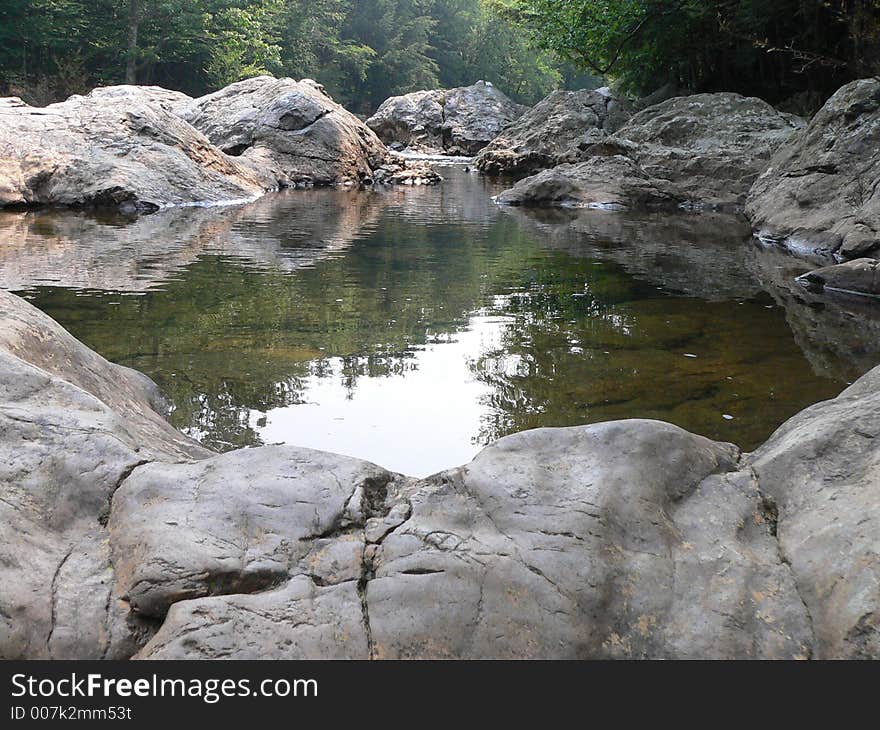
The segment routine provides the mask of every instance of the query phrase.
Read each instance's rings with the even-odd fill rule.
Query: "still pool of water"
[[[139,369],[157,381],[173,402],[172,423],[217,450],[271,443],[295,444],[358,456],[408,474],[423,475],[466,462],[487,442],[525,428],[569,425],[632,417],[664,419],[704,435],[753,448],[800,408],[832,396],[874,362],[852,359],[831,346],[818,353],[762,267],[742,219],[718,215],[640,215],[600,212],[530,214],[493,205],[493,185],[461,168],[446,168],[442,187],[369,192],[322,190],[279,193],[240,207],[173,210],[131,221],[69,212],[45,211],[0,214],[0,286],[20,293],[110,360]]]

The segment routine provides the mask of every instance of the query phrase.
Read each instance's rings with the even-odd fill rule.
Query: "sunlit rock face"
[[[16,98],[0,100],[0,206],[64,205],[120,207],[129,211],[150,212],[166,206],[197,202],[212,203],[255,198],[265,187],[251,168],[245,167],[218,150],[207,138],[175,115],[172,110],[189,99],[184,95],[150,87],[114,87],[95,90],[87,96],[74,96],[64,102],[41,108],[31,108]]]
[[[16,98],[0,99],[0,207],[68,206],[119,209],[127,213],[149,213],[171,206],[226,204],[251,200],[280,187],[342,185],[436,185],[442,178],[427,164],[392,156],[374,133],[353,115],[334,102],[317,82],[259,77],[239,82],[200,99],[157,87],[123,86],[101,88],[45,108],[31,108]]]
[[[880,532],[880,460],[872,442],[880,436],[879,369],[870,372],[835,400],[819,404],[794,417],[752,455],[657,421],[639,420],[519,433],[490,445],[469,464],[419,481],[362,461],[294,447],[266,447],[213,455],[174,433],[155,412],[155,390],[145,378],[102,360],[25,301],[2,293],[0,415],[3,523],[0,657],[141,658],[879,658],[877,537]]]
[[[386,100],[366,123],[388,144],[396,144],[418,152],[458,155],[474,155],[498,136],[503,129],[526,111],[526,107],[515,103],[491,83],[479,81],[475,85],[445,90],[418,91]]]
[[[373,170],[381,165],[387,154],[385,146],[368,127],[337,103],[314,81],[260,76],[235,83],[178,109],[178,113],[225,153],[233,156],[263,176],[266,187],[302,185],[328,185],[346,182],[359,183],[371,178]]]
[[[585,151],[590,145],[603,139],[620,128],[631,116],[629,105],[624,99],[613,96],[607,88],[597,90],[555,91],[506,128],[480,152],[475,161],[477,168],[490,175],[525,175],[568,162],[578,162],[586,155]]]
[[[802,255],[833,255],[843,260],[877,255],[880,250],[880,196],[877,183],[880,178],[880,162],[876,153],[880,143],[880,80],[873,78],[851,82],[832,96],[804,129],[778,150],[764,172],[751,189],[746,210],[758,235],[766,240],[780,243]]]
[[[666,205],[694,208],[722,208],[742,205],[753,182],[765,170],[774,151],[804,124],[799,118],[779,112],[763,101],[730,93],[716,93],[674,98],[643,110],[632,117],[616,133],[583,149],[583,161],[549,170],[522,181],[508,193],[499,196],[499,202],[523,205],[566,205],[584,207],[613,206],[638,208]],[[553,195],[547,193],[547,181],[552,181]]]

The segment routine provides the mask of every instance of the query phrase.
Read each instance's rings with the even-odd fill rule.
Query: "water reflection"
[[[459,169],[444,169],[447,181],[441,188],[368,193],[319,190],[278,194],[239,208],[171,211],[132,222],[49,212],[0,215],[0,286],[23,293],[101,354],[149,373],[172,396],[174,424],[218,449],[281,441],[357,455],[417,476],[467,461],[485,442],[525,427],[572,424],[627,417],[658,417],[750,449],[799,408],[838,393],[845,379],[879,361],[876,351],[857,356],[846,347],[824,348],[820,367],[810,338],[800,333],[778,282],[771,281],[775,263],[759,263],[742,220],[723,216],[639,216],[591,212],[536,215],[498,209],[491,201],[492,184]]]

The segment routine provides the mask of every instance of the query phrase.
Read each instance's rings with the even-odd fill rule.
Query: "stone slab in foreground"
[[[519,433],[488,446],[471,464],[419,481],[355,459],[291,447],[266,447],[213,456],[161,424],[150,383],[99,358],[20,298],[2,293],[0,411],[0,580],[0,657],[78,658],[880,658],[880,368],[870,372],[835,400],[816,405],[790,420],[754,455],[656,421],[627,421]]]

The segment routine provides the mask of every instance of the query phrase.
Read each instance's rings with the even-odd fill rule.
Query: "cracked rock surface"
[[[880,194],[877,189],[880,175],[880,80],[873,78],[851,82],[836,92],[816,115],[805,129],[780,148],[772,158],[767,169],[755,183],[750,192],[746,212],[759,236],[782,244],[800,254],[832,254],[843,260],[880,255]]]
[[[360,460],[293,447],[263,447],[214,456],[163,425],[150,381],[101,359],[20,298],[2,293],[0,327],[0,526],[0,657],[215,658],[880,658],[880,450],[880,367],[833,400],[811,407],[790,421],[752,455],[660,422],[635,420],[520,433],[491,444],[469,464],[423,480],[409,479]]]

